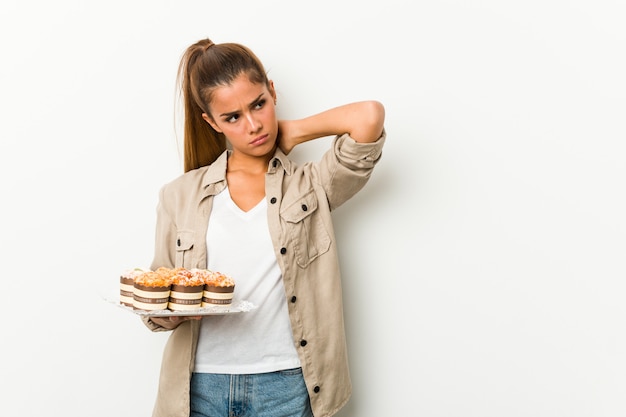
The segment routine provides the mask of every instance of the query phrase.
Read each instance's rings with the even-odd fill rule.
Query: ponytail
[[[203,108],[196,99],[197,95],[192,88],[192,76],[193,64],[200,58],[199,56],[209,47],[202,45],[206,42],[201,41],[188,48],[181,61],[178,73],[178,82],[184,108],[184,117],[183,132],[184,172],[208,165],[215,161],[220,154],[226,149],[226,141],[224,135],[214,130],[202,117],[203,113],[210,114],[208,108]]]

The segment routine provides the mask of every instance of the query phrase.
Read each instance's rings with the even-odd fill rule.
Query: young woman
[[[245,46],[231,43],[215,44],[206,38],[187,48],[178,71],[185,111],[184,136],[184,174],[162,188],[159,198],[153,268],[163,267],[205,268],[226,273],[236,280],[236,297],[251,301],[257,308],[249,312],[222,316],[152,318],[144,321],[154,331],[173,330],[165,348],[154,416],[256,416],[260,417],[331,416],[344,406],[351,394],[344,329],[339,265],[331,212],[363,188],[380,156],[384,140],[384,107],[376,100],[345,104],[299,120],[278,120],[275,109],[277,92],[258,58]],[[335,136],[331,147],[318,162],[298,165],[286,156],[297,144],[325,136]]]

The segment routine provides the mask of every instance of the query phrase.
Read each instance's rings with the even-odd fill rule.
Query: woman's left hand
[[[277,140],[279,148],[283,151],[286,155],[290,153],[297,143],[294,140],[293,129],[294,125],[294,121],[282,120],[278,120],[278,133]]]

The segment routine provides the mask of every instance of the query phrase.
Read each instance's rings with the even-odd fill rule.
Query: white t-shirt
[[[260,373],[299,367],[300,365],[293,339],[282,277],[275,255],[267,223],[267,203],[265,198],[247,213],[234,204],[227,188],[214,197],[207,235],[208,269],[225,273],[235,280],[234,304],[239,300],[251,301],[257,307],[252,311],[228,315],[205,316],[202,320],[195,360],[194,372],[238,374]]]

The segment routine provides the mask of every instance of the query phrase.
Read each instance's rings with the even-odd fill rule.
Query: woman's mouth
[[[268,135],[267,133],[256,138],[252,141],[249,143],[254,146],[261,145],[267,141]]]

